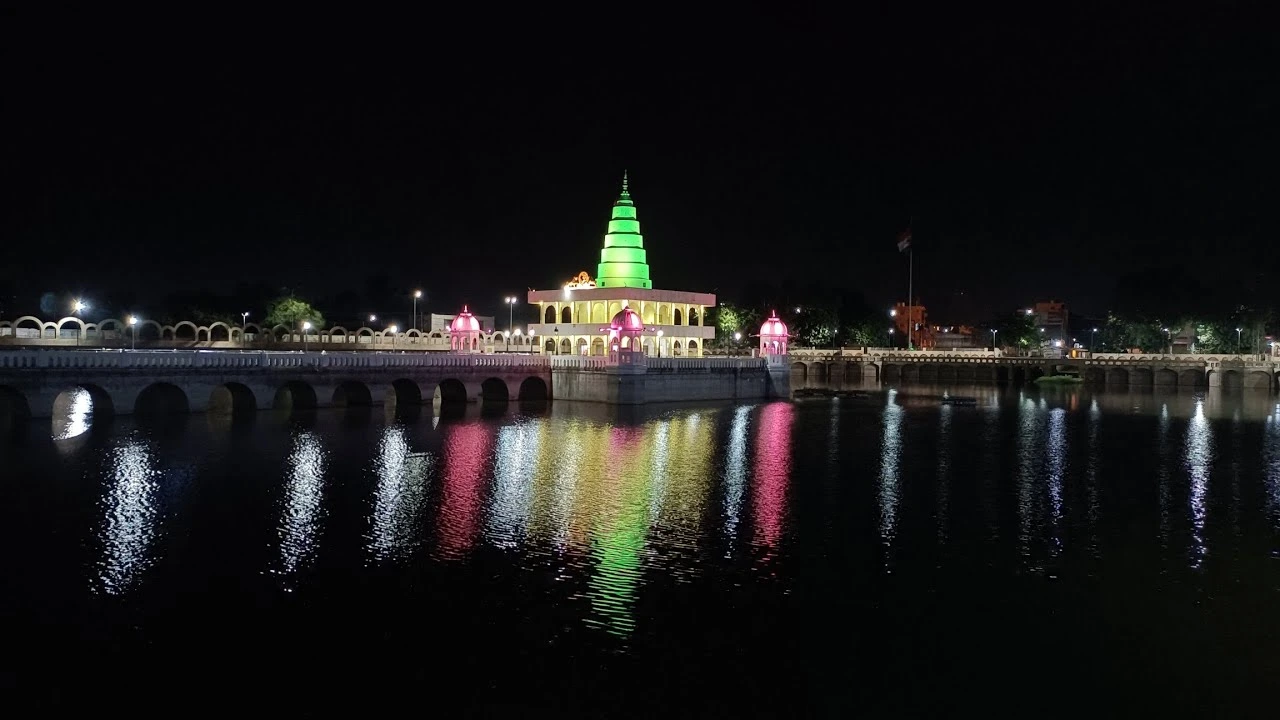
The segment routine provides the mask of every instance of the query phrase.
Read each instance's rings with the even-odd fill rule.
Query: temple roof
[[[621,193],[613,208],[598,267],[596,282],[597,287],[626,287],[652,289],[646,253],[635,207],[630,195],[628,178],[625,170]]]

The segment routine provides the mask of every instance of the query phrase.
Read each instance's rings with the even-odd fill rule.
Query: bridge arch
[[[1033,382],[1045,376],[1046,374],[1044,369],[1038,366],[1033,366],[1027,370],[1027,379],[1029,382]]]
[[[920,365],[918,370],[919,374],[919,381],[927,383],[935,382],[939,380],[940,369],[937,365],[930,363]]]
[[[296,380],[287,382],[276,391],[273,401],[273,407],[277,409],[290,410],[314,410],[317,406],[317,398],[314,388],[306,382]]]
[[[1242,374],[1236,370],[1227,370],[1222,371],[1221,384],[1221,388],[1226,389],[1235,390],[1243,387]]]
[[[54,397],[50,414],[52,419],[52,437],[56,440],[70,439],[88,431],[100,420],[108,419],[114,415],[115,404],[108,392],[99,386],[89,383],[79,383],[62,389]]]
[[[5,432],[28,420],[31,416],[30,406],[24,394],[15,388],[7,386],[0,386],[0,433]]]
[[[1181,388],[1195,388],[1204,387],[1207,383],[1206,375],[1205,371],[1198,369],[1186,369],[1177,374],[1177,385]]]
[[[1141,367],[1133,369],[1130,373],[1130,384],[1144,387],[1153,385],[1154,379],[1153,373],[1150,368]]]
[[[372,394],[368,386],[362,382],[350,380],[341,382],[335,387],[331,401],[331,405],[335,407],[368,406],[373,405]]]
[[[491,377],[484,380],[481,384],[481,398],[482,402],[508,402],[510,399],[510,392],[506,382],[499,378]]]
[[[166,382],[155,382],[145,387],[138,395],[134,404],[134,414],[139,415],[149,415],[153,416],[166,415],[185,414],[190,412],[188,399],[186,394],[181,388],[174,384]]]
[[[1129,372],[1123,368],[1115,367],[1111,367],[1106,370],[1105,379],[1106,384],[1111,385],[1127,385],[1129,382]]]
[[[549,397],[548,387],[545,381],[541,377],[530,376],[521,381],[518,391],[519,400],[524,401],[546,401]]]
[[[1093,384],[1105,384],[1106,380],[1105,371],[1099,367],[1087,367],[1083,373],[1083,379],[1086,383]]]
[[[251,389],[244,384],[231,382],[215,387],[211,393],[209,403],[209,413],[216,415],[228,415],[250,413],[257,411],[257,401]]]
[[[433,401],[450,404],[467,402],[467,394],[465,385],[459,380],[452,378],[448,378],[440,381],[434,390]]]
[[[937,379],[941,382],[955,382],[957,379],[957,371],[955,367],[951,365],[941,365],[937,371]]]
[[[793,362],[791,365],[791,375],[793,381],[798,380],[802,383],[807,379],[807,365],[802,362]]]
[[[1243,380],[1243,387],[1250,389],[1271,389],[1272,383],[1272,378],[1269,373],[1255,370],[1244,375]]]
[[[1167,368],[1160,368],[1153,373],[1153,385],[1160,387],[1176,387],[1178,384],[1178,374],[1174,370]]]
[[[395,406],[410,405],[419,405],[423,402],[421,388],[416,381],[404,377],[391,382],[391,386],[384,396],[384,405],[391,404]]]

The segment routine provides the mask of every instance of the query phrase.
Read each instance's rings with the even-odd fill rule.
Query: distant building
[[[430,316],[429,332],[448,332],[452,323],[457,316],[453,314],[445,315],[432,313]],[[474,319],[479,322],[481,331],[485,333],[492,333],[496,328],[494,316],[484,316],[474,315]]]
[[[902,338],[899,342],[903,347],[907,346],[908,331],[910,328],[910,345],[916,348],[927,349],[934,347],[934,332],[927,322],[927,308],[921,304],[917,303],[909,307],[904,302],[898,302],[892,313],[896,331]]]
[[[1066,303],[1054,300],[1036,302],[1032,309],[1032,313],[1035,326],[1043,333],[1043,344],[1061,347],[1069,346],[1071,340],[1068,329],[1069,319],[1069,312]]]
[[[971,326],[961,325],[957,326],[933,326],[934,349],[954,349],[983,347],[982,338],[976,337],[974,330]]]

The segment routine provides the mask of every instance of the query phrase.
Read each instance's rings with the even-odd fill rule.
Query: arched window
[[[673,325],[683,325],[683,316],[682,312],[679,308],[675,308],[673,312]]]
[[[561,323],[568,324],[572,323],[572,313],[571,306],[565,306],[561,312]]]
[[[543,321],[547,324],[554,324],[556,321],[556,315],[554,306],[549,305],[545,309]]]
[[[687,355],[690,357],[698,357],[698,346],[696,341],[689,340],[687,347]]]

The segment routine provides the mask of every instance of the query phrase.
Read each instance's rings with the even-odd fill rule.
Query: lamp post
[[[242,332],[241,339],[242,349],[245,345],[246,341],[245,336],[247,329],[247,318],[250,313],[246,311],[241,313],[242,317]]]
[[[393,324],[388,327],[388,331],[391,333],[392,339],[392,347],[394,351],[396,339],[396,334],[398,329],[397,325]]]
[[[304,345],[304,354],[307,350],[307,332],[311,329],[312,325],[309,321],[304,321],[302,325],[302,337]]]
[[[994,353],[996,346],[996,335],[998,331],[997,329],[991,329],[992,341],[992,349]]]
[[[368,320],[368,322],[372,324],[372,323],[376,322],[377,318],[376,314],[370,314]]]
[[[130,328],[131,342],[131,350],[136,351],[136,334],[137,316],[130,315],[127,321]]]
[[[415,290],[413,294],[413,318],[412,329],[417,329],[418,319],[416,308],[417,301],[422,295],[422,290]]]
[[[1167,347],[1168,354],[1172,354],[1171,339],[1171,332],[1169,328],[1166,327],[1161,329],[1166,333],[1167,341],[1166,347]]]
[[[893,335],[896,333],[893,327],[888,328],[888,340],[890,348],[894,348]]]
[[[81,311],[88,308],[88,304],[78,299],[73,302],[73,314],[78,316]],[[79,347],[80,343],[80,338],[83,331],[83,327],[78,325],[76,339],[76,346]]]
[[[1096,327],[1091,329],[1090,352],[1092,354],[1094,350],[1094,338],[1096,335],[1097,329]]]
[[[1240,355],[1241,341],[1242,328],[1238,327],[1236,328],[1237,334],[1237,355]]]
[[[513,331],[513,312],[514,304],[518,303],[518,298],[514,297],[507,297],[503,300],[509,307],[509,325],[508,332]]]

